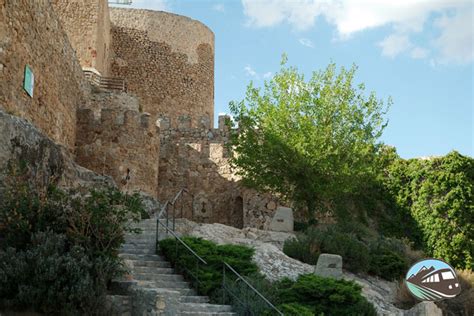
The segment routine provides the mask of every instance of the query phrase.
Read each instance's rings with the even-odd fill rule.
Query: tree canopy
[[[355,85],[353,82],[357,67],[353,66],[349,69],[342,67],[338,70],[334,63],[329,64],[325,70],[313,72],[309,81],[295,67],[286,67],[286,59],[284,56],[281,69],[271,80],[266,81],[263,88],[257,88],[251,82],[247,88],[245,99],[239,102],[230,102],[230,108],[239,129],[234,129],[231,139],[234,155],[231,161],[246,185],[264,191],[274,192],[313,211],[318,201],[335,198],[338,193],[349,192],[359,188],[374,171],[373,161],[380,144],[379,139],[387,123],[384,116],[391,103],[390,99],[385,102],[377,98],[374,92],[366,94],[364,84]]]

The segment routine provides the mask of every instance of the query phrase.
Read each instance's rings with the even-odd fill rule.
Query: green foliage
[[[143,209],[137,196],[124,195],[115,189],[110,188],[101,191],[93,190],[84,195],[77,192],[66,192],[53,188],[38,192],[24,180],[21,175],[12,175],[7,184],[7,188],[0,203],[0,252],[0,308],[7,308],[16,310],[33,309],[38,312],[47,314],[68,315],[84,314],[95,315],[102,312],[107,285],[110,280],[123,272],[122,262],[118,256],[118,249],[123,242],[125,232],[133,231],[130,227],[130,220],[138,220]]]
[[[311,309],[302,305],[295,303],[291,303],[287,304],[282,304],[276,307],[280,310],[280,311],[284,313],[285,316],[313,316],[315,315]]]
[[[338,74],[335,64],[331,64],[323,71],[315,72],[308,81],[294,68],[286,68],[283,61],[281,71],[265,84],[264,89],[255,88],[251,83],[248,87],[245,100],[238,102],[231,102],[230,107],[239,129],[234,132],[231,138],[231,145],[235,153],[231,161],[247,185],[257,189],[275,192],[292,201],[314,212],[317,201],[334,198],[342,192],[351,192],[359,189],[374,172],[373,163],[379,145],[378,140],[385,126],[383,116],[386,110],[383,102],[372,93],[366,96],[363,83],[354,88],[355,66],[348,70],[342,67]]]
[[[342,256],[344,268],[355,273],[360,272],[368,272],[389,280],[397,279],[403,275],[408,267],[408,261],[404,253],[406,246],[401,242],[395,239],[384,238],[372,235],[368,232],[352,227],[352,229],[346,225],[335,225],[325,229],[311,228],[304,232],[297,235],[297,238],[287,240],[284,245],[283,252],[291,257],[306,263],[315,265],[320,254],[325,253],[337,254]]]
[[[280,303],[287,304],[295,303],[309,308],[313,314],[318,315],[322,314],[327,316],[336,315],[376,315],[375,309],[361,294],[361,287],[354,282],[329,278],[323,278],[310,273],[306,275],[302,275],[295,281],[285,279],[274,284],[277,290]]]
[[[394,160],[386,169],[386,175],[383,179],[385,185],[396,199],[401,208],[405,209],[416,222],[422,233],[425,252],[432,257],[444,259],[455,267],[472,269],[474,265],[474,199],[474,158],[463,156],[456,152],[452,152],[443,157],[424,160],[418,159],[405,160],[399,159]]]
[[[236,245],[218,245],[213,242],[199,238],[191,237],[182,237],[183,241],[202,258],[207,262],[207,265],[202,264],[196,265],[197,259],[185,249],[185,247],[173,238],[166,239],[159,242],[160,249],[167,258],[172,262],[174,266],[181,267],[188,276],[194,279],[193,275],[199,278],[198,290],[200,294],[210,296],[215,299],[221,294],[217,292],[222,287],[223,269],[223,261],[232,266],[239,274],[246,276],[257,272],[258,268],[251,260],[254,253],[254,249],[244,246]],[[233,277],[230,273],[227,277]]]

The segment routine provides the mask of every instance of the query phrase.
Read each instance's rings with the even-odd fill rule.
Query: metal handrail
[[[224,267],[226,267],[236,275],[238,279],[242,280],[249,288],[253,290],[253,292],[259,296],[262,300],[276,312],[280,315],[285,315],[280,311],[266,298],[254,287],[243,277],[231,266],[224,261],[223,260]],[[224,275],[223,284],[225,281],[225,272]]]
[[[121,78],[107,77],[103,77],[99,74],[91,70],[85,69],[83,69],[83,72],[86,78],[87,79],[88,79],[90,83],[101,88],[112,90],[118,90],[126,92],[127,90],[127,86],[125,80]]]
[[[196,277],[189,271],[188,271],[192,276],[196,278],[196,281],[199,285],[198,270],[198,266],[199,262],[207,265],[207,262],[201,257],[189,246],[175,233],[175,210],[173,207],[173,224],[172,228],[169,227],[168,210],[168,206],[172,205],[174,206],[179,198],[185,193],[191,194],[186,188],[182,188],[175,196],[171,201],[167,200],[162,207],[157,217],[157,222],[156,245],[158,252],[159,236],[159,229],[160,225],[164,227],[167,233],[169,232],[178,242],[184,246],[186,250],[192,254],[198,261],[196,261]],[[223,289],[226,290],[225,281],[225,269],[228,268],[236,277],[237,275],[237,280],[242,280],[245,284],[249,288],[256,294],[271,308],[279,315],[283,316],[284,314],[279,310],[242,276],[231,266],[223,260]],[[242,304],[242,300],[234,295],[231,291],[227,290],[234,298]],[[160,221],[162,218],[166,211],[166,225]]]

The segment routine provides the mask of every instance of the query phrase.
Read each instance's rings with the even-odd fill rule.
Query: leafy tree
[[[376,98],[375,93],[365,94],[363,84],[353,85],[356,65],[347,70],[343,67],[337,72],[336,65],[332,63],[325,70],[313,72],[312,77],[308,80],[295,68],[286,66],[286,57],[283,57],[281,70],[261,88],[256,88],[252,83],[248,86],[245,99],[239,102],[230,102],[230,108],[239,128],[232,133],[231,145],[235,154],[231,160],[246,185],[263,191],[277,193],[301,206],[305,206],[310,210],[315,210],[318,201],[330,200],[340,193],[351,192],[361,187],[374,172],[373,160],[380,145],[378,141],[386,124],[383,116],[391,102],[386,103]]]

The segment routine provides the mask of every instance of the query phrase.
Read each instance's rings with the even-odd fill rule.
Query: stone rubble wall
[[[206,223],[220,223],[240,227],[253,227],[267,230],[279,201],[273,195],[260,193],[242,186],[240,179],[231,168],[227,145],[230,135],[224,116],[219,117],[219,127],[214,129],[210,127],[210,121],[208,117],[201,117],[197,120],[200,126],[196,129],[191,126],[191,118],[187,116],[180,116],[177,123],[178,128],[171,128],[170,119],[165,117],[160,118],[158,122],[160,133],[160,167],[158,185],[158,200],[163,201],[171,199],[182,188],[187,188],[193,196],[193,200],[189,199],[183,199],[185,211],[182,217]]]
[[[110,175],[122,190],[127,192],[142,191],[154,197],[156,196],[156,189],[158,184],[159,138],[156,132],[156,128],[151,121],[148,113],[142,113],[135,109],[132,104],[138,104],[130,96],[113,93],[107,93],[94,97],[91,108],[78,110],[78,131],[76,147],[76,161],[81,165],[98,173]],[[132,99],[132,102],[126,102],[126,101]]]
[[[171,118],[174,125],[180,115],[188,115],[197,119],[201,116],[209,116],[212,127],[214,107],[214,35],[211,30],[201,23],[189,18],[165,12],[132,9],[110,8],[110,14],[112,25],[112,39],[114,56],[111,60],[111,75],[115,77],[124,78],[128,85],[128,91],[138,97],[143,110],[151,114],[151,118],[156,121],[160,116],[167,116]],[[192,126],[198,126],[198,121],[192,121]]]
[[[109,72],[111,50],[110,18],[109,13],[108,0],[52,0],[53,7],[57,13],[64,28],[68,35],[70,41],[75,50],[80,63],[83,68],[93,68],[100,72],[102,76],[107,76]]]
[[[79,62],[64,30],[50,2],[45,0],[0,1],[0,108],[30,121],[43,131],[52,139],[58,143],[64,145],[72,152],[74,147],[76,131],[76,108],[86,103],[89,86],[85,80]],[[32,99],[23,89],[25,65],[29,65],[33,71],[35,78],[34,93]]]

